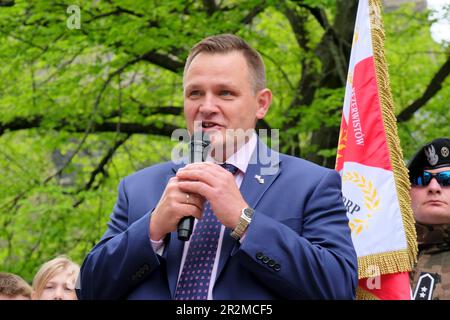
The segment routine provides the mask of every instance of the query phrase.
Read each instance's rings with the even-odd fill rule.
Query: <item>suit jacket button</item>
[[[261,252],[257,252],[259,253],[256,253],[256,257],[259,261],[260,260],[264,257],[264,254]]]
[[[276,263],[277,262],[271,259],[268,261],[268,266],[273,268],[275,265]]]
[[[264,256],[262,260],[263,263],[266,264],[270,261],[268,260],[271,260],[269,257],[265,256]]]
[[[280,271],[281,267],[281,265],[280,264],[276,264],[273,266],[273,270],[277,272]]]

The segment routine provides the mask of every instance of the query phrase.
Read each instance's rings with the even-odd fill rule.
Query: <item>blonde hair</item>
[[[31,286],[24,280],[21,277],[11,273],[0,272],[0,295],[4,295],[8,297],[24,296],[31,299],[32,290]]]
[[[47,283],[51,279],[56,275],[66,270],[72,270],[72,272],[75,276],[75,281],[80,269],[79,265],[75,263],[65,256],[59,256],[45,263],[44,263],[34,277],[32,285],[34,293],[37,297],[40,297]]]

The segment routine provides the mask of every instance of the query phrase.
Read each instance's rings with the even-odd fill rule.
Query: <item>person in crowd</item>
[[[33,289],[32,300],[77,300],[75,289],[76,280],[79,273],[79,265],[70,260],[68,257],[60,256],[45,263],[44,263],[34,277],[32,285]]]
[[[30,285],[24,280],[20,276],[10,273],[0,272],[0,300],[31,300],[32,289]]]
[[[438,138],[421,147],[408,165],[411,184],[410,192],[412,207],[414,214],[418,239],[419,252],[417,265],[411,275],[411,286],[413,290],[413,298],[417,300],[429,300],[450,299],[450,151],[450,138]]]

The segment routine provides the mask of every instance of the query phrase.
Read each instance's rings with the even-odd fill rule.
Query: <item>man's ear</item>
[[[272,101],[272,92],[267,88],[260,90],[257,94],[257,100],[258,104],[256,112],[256,118],[259,119],[263,119],[267,112],[268,112],[270,105]]]

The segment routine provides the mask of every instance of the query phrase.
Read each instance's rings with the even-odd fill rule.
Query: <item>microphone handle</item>
[[[195,139],[191,141],[190,148],[190,163],[197,162],[205,161],[207,152],[207,148],[210,143],[209,136],[205,133],[201,133],[201,139]],[[195,218],[191,216],[181,218],[177,227],[178,239],[181,241],[188,241],[193,231]]]
[[[178,235],[178,239],[182,241],[187,241],[189,240],[193,230],[194,226],[194,222],[195,218],[192,216],[188,216],[181,219],[180,220],[177,229]]]

